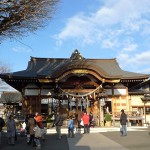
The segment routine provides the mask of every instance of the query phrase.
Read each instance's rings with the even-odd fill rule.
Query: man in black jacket
[[[58,111],[55,117],[55,123],[57,135],[58,136],[57,139],[60,140],[61,140],[61,135],[62,137],[61,132],[61,127],[63,124],[63,118],[59,113]]]
[[[121,110],[120,123],[122,127],[122,133],[121,131],[122,135],[123,136],[127,136],[127,128],[126,124],[127,120],[127,116],[124,111],[123,109]]]

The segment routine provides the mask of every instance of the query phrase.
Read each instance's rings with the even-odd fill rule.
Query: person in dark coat
[[[15,141],[16,129],[16,124],[14,119],[13,116],[10,116],[6,124],[7,128],[7,132],[8,142],[9,145],[15,145]]]
[[[90,119],[90,127],[94,127],[93,120],[93,115],[91,111],[89,115]]]
[[[2,131],[3,126],[4,128],[5,123],[3,118],[1,116],[0,118],[0,149],[1,147],[1,141]]]
[[[124,111],[123,109],[121,110],[120,123],[122,127],[122,131],[121,129],[122,136],[127,136],[127,125],[126,127],[127,120],[127,116]]]
[[[78,110],[77,115],[78,127],[79,130],[81,127],[80,122],[81,124],[81,119],[83,115],[83,112],[80,110]],[[81,108],[80,107],[80,109],[81,109]]]
[[[61,135],[62,137],[61,132],[61,127],[63,124],[63,118],[59,113],[58,111],[55,119],[56,132],[57,134],[57,139],[60,140],[61,140]]]

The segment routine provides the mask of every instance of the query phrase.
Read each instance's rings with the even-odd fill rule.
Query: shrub
[[[105,121],[111,121],[112,119],[110,114],[108,112],[105,116]]]

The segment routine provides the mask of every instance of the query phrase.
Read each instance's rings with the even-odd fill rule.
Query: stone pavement
[[[76,134],[76,137],[73,139],[68,139],[69,149],[70,150],[150,150],[150,137],[149,132],[147,128],[128,128],[128,135],[124,137],[120,136],[119,128],[107,128],[103,129],[99,129],[99,130],[96,134],[96,132],[84,135],[82,134]]]
[[[67,138],[67,129],[62,129],[63,137],[62,135],[62,140],[56,140],[55,128],[51,129],[48,129],[48,133],[46,136],[46,141],[42,142],[42,146],[41,149],[44,150],[150,150],[150,137],[148,129],[145,127],[128,127],[128,135],[124,137],[120,136],[119,128],[92,128],[90,134],[81,134],[83,133],[83,129],[82,128],[81,132],[77,131],[75,133],[75,138]],[[30,146],[26,144],[26,137],[22,137],[18,136],[18,139],[15,146],[9,146],[7,145],[6,136],[4,132],[3,134],[2,145],[1,149],[6,150],[28,150],[32,149],[33,150],[37,148]]]
[[[150,150],[150,138],[149,131],[145,130],[141,131],[131,131],[127,133],[129,134],[125,137],[119,137],[121,136],[114,132],[107,133],[103,133],[103,135],[115,142],[118,143],[124,147],[125,147],[129,150]]]

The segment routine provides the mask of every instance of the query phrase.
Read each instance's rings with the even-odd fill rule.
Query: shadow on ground
[[[46,135],[46,139],[45,141],[41,141],[41,148],[39,149],[46,150],[69,150],[68,140],[67,139],[67,135],[65,134],[62,135],[62,139],[61,140],[57,140],[57,138],[56,134],[48,134]],[[15,142],[15,146],[9,146],[7,143],[7,139],[6,132],[2,132],[2,150],[33,150],[38,148],[31,146],[33,145],[28,145],[26,142],[26,136],[20,136],[18,133],[16,144]],[[70,150],[74,150],[80,149],[84,150],[91,150],[86,145],[84,146],[76,146],[76,143],[74,143],[73,147],[74,148]],[[76,142],[78,142],[80,139],[79,137]]]
[[[46,139],[45,141],[41,141],[41,145],[42,145],[40,149],[47,150],[69,150],[67,139],[66,135],[62,135],[62,140],[57,140],[56,135],[57,134],[48,134],[46,135]],[[16,146],[9,146],[7,143],[7,139],[6,134],[4,131],[2,134],[2,149],[5,150],[25,150],[36,149],[38,148],[31,146],[33,145],[28,145],[26,142],[26,137],[24,136],[21,137],[19,134],[16,142],[15,145]]]

